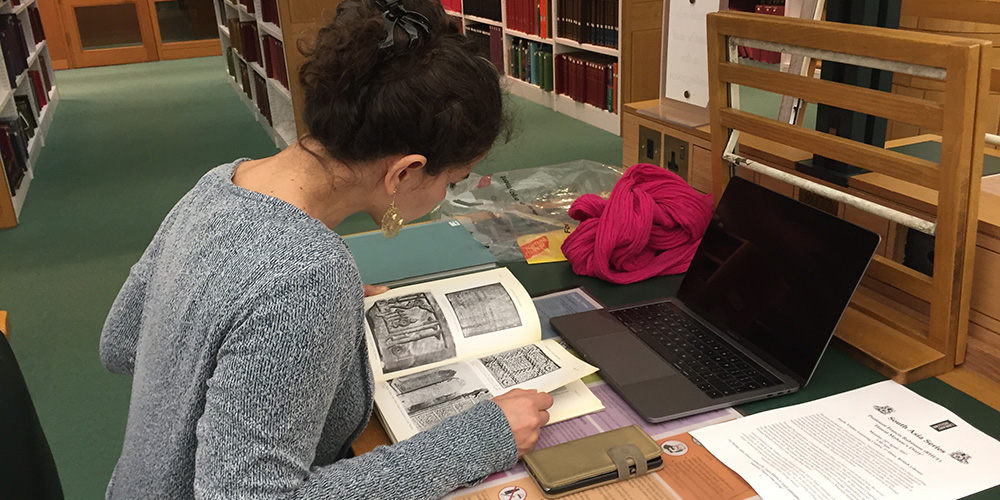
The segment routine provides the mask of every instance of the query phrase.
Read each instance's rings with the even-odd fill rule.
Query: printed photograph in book
[[[388,380],[435,368],[461,360],[467,360],[536,342],[541,339],[539,318],[531,299],[524,288],[507,269],[496,268],[487,271],[450,277],[397,288],[365,299],[365,327],[370,365],[376,381]]]
[[[503,388],[510,388],[514,386],[556,371],[561,367],[536,345],[531,345],[484,357],[479,360]]]
[[[422,431],[432,427],[446,418],[464,411],[478,403],[495,397],[481,380],[464,364],[454,364],[445,367],[397,378],[388,383],[397,398],[416,428]]]
[[[421,292],[392,298],[378,300],[366,311],[366,319],[375,340],[383,372],[387,373],[448,359],[455,357],[455,345],[442,311],[433,296],[428,293]]]
[[[446,365],[376,383],[374,397],[377,410],[387,432],[394,441],[406,439],[472,407],[478,403],[508,392],[512,388],[531,389],[551,393],[555,402],[549,410],[551,423],[602,410],[603,406],[580,379],[598,370],[572,355],[554,340],[545,340],[498,353]]]
[[[467,338],[521,326],[520,317],[512,299],[500,282],[491,284],[446,294],[447,299],[457,315],[463,336]]]

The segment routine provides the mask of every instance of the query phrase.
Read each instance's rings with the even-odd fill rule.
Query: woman
[[[372,382],[362,324],[364,288],[347,246],[331,229],[353,213],[368,213],[390,235],[406,220],[422,216],[443,198],[447,186],[464,178],[491,147],[505,124],[497,71],[473,50],[434,0],[350,0],[339,6],[335,20],[320,31],[299,76],[305,88],[307,136],[273,157],[255,161],[243,160],[212,169],[169,213],[114,302],[101,337],[101,358],[108,370],[134,376],[124,446],[107,491],[107,498],[433,498],[510,466],[534,444],[552,398],[545,394],[517,390],[481,404],[404,442],[352,458],[349,447],[368,421],[372,404]]]

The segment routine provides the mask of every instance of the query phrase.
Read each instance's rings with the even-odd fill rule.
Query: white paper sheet
[[[691,432],[709,451],[746,480],[764,500],[785,499],[925,499],[942,500],[957,499],[1000,484],[997,466],[1000,461],[1000,442],[974,428],[951,412],[892,381],[887,381],[808,403],[769,411]]]
[[[665,97],[706,108],[709,102],[708,81],[707,32],[706,15],[719,10],[719,0],[698,0],[693,2],[685,1],[669,1],[669,13],[667,35],[667,51],[665,85]]]

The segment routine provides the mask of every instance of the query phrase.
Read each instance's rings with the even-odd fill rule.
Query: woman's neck
[[[369,176],[353,171],[347,166],[324,155],[314,155],[297,141],[286,149],[271,157],[243,162],[237,168],[232,180],[237,186],[283,200],[295,206],[332,229],[350,215],[361,212],[372,214],[375,199],[378,195],[375,182],[366,182]]]

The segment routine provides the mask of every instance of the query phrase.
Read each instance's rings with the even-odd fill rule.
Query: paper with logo
[[[749,484],[720,462],[706,449],[692,438],[688,432],[657,441],[663,452],[664,467],[657,473],[675,498],[686,500],[745,500],[759,498]]]
[[[928,400],[891,380],[800,405],[777,409],[729,422],[695,430],[690,433],[722,462],[743,477],[764,500],[800,499],[805,498],[939,500],[957,499],[1000,484],[997,466],[1000,461],[1000,442],[974,428],[947,409]]]

